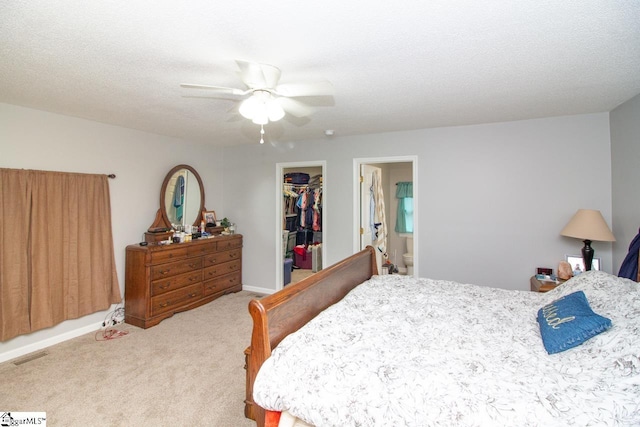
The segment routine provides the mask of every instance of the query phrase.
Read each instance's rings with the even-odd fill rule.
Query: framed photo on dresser
[[[203,211],[202,215],[203,219],[206,224],[213,224],[213,226],[217,226],[217,221],[215,211]]]
[[[585,268],[583,259],[581,255],[566,255],[565,257],[566,261],[570,264],[575,276],[576,272],[577,273],[586,271]],[[600,270],[600,258],[593,258],[592,263],[592,270]]]

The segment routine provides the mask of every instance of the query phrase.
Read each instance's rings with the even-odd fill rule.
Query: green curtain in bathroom
[[[401,233],[413,233],[413,182],[398,182],[396,189],[396,197],[398,200],[398,214],[396,218],[396,232]]]
[[[395,228],[395,231],[401,233],[413,233],[413,182],[397,182],[396,196],[399,200],[398,205],[397,216]]]

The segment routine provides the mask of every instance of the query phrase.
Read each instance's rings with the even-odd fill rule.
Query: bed
[[[254,322],[251,345],[247,350],[247,394],[245,414],[260,426],[277,425],[279,419],[297,418],[300,425],[480,425],[640,425],[640,290],[636,282],[595,271],[582,274],[547,293],[513,291],[444,281],[375,275],[375,253],[370,247],[305,280],[260,300],[251,301],[249,310]],[[580,321],[584,316],[595,323],[587,328],[594,336],[560,340],[558,351],[555,332],[575,323],[562,310],[583,308],[582,297],[591,311],[574,313]],[[550,338],[543,343],[541,333]]]

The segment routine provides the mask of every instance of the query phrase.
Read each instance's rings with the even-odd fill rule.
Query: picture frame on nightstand
[[[585,271],[584,261],[582,255],[565,255],[565,260],[570,264],[573,271],[577,271],[576,265],[578,266],[581,272]],[[593,258],[592,265],[592,270],[600,270],[600,258]]]

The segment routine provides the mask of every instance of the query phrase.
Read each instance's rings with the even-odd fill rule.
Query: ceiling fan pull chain
[[[260,144],[264,144],[264,140],[263,137],[265,132],[264,131],[263,125],[261,125],[261,133],[260,131],[261,135]]]

